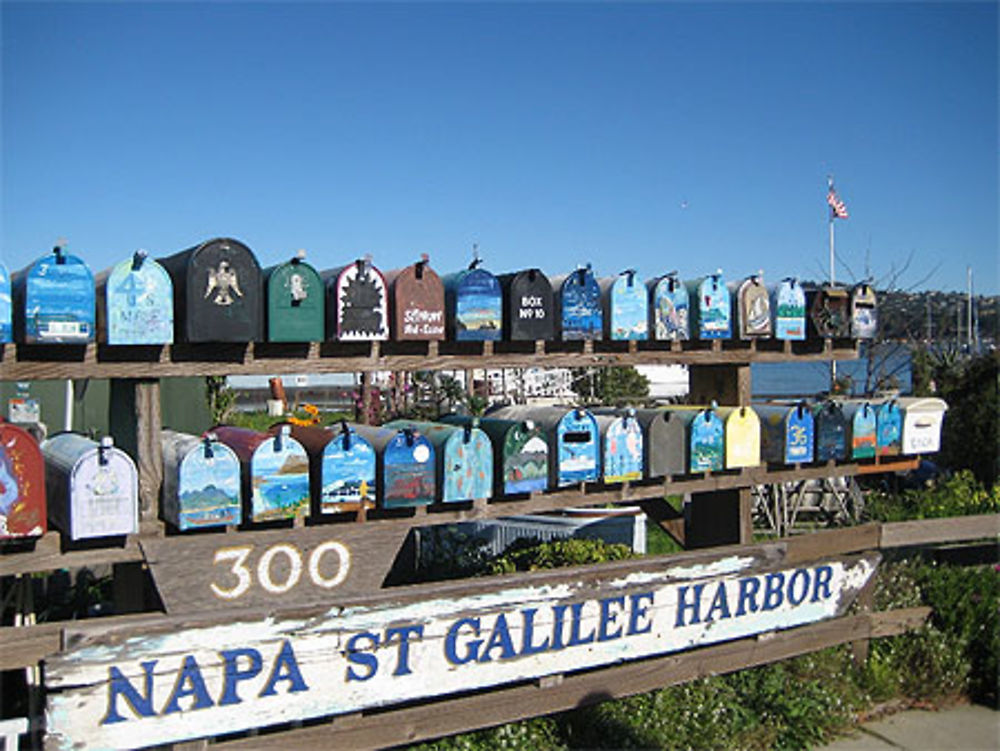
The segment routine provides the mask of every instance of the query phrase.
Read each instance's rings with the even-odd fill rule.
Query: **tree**
[[[582,402],[619,406],[644,401],[649,395],[649,381],[632,366],[623,366],[619,367],[593,368],[576,368],[572,370],[573,378],[572,388]]]

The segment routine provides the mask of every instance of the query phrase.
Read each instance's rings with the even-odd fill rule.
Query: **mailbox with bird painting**
[[[170,276],[160,264],[148,257],[145,251],[139,250],[130,258],[122,261],[112,268],[98,275],[96,282],[98,303],[99,339],[111,345],[155,345],[172,343],[174,334],[174,312],[173,287]]]
[[[729,339],[732,335],[730,294],[720,271],[687,283],[687,287],[690,300],[690,322],[692,338],[703,340],[716,339]]]
[[[779,340],[800,341],[806,339],[806,297],[804,289],[797,279],[789,277],[776,284],[771,292],[771,307],[774,318],[774,337]]]
[[[318,511],[322,514],[353,512],[374,507],[376,496],[376,455],[373,446],[346,421],[328,427],[291,425],[291,435],[303,445],[310,457],[310,473],[313,499],[318,499]]]
[[[686,340],[690,338],[689,314],[689,298],[686,286],[681,282],[676,271],[647,282],[650,296],[650,330],[653,340]]]
[[[445,293],[446,318],[449,337],[456,341],[498,341],[502,338],[503,319],[502,304],[503,300],[500,282],[493,274],[481,267],[481,261],[477,256],[467,269],[442,277]]]
[[[372,264],[370,257],[365,256],[348,265],[322,272],[327,287],[326,325],[326,335],[328,339],[342,341],[381,341],[389,338],[389,296],[385,279],[379,269]]]
[[[288,261],[268,268],[263,272],[266,286],[266,316],[267,340],[271,342],[305,342],[320,341],[324,340],[326,297],[324,285],[317,271],[305,261],[305,251],[301,250]]]
[[[808,334],[818,338],[831,339],[846,338],[850,336],[849,293],[843,288],[827,285],[806,290],[807,303],[809,312],[808,319]]]
[[[10,277],[6,267],[0,263],[0,344],[7,343],[13,341],[13,334],[12,315],[13,314],[12,303]]]
[[[420,433],[433,443],[438,475],[437,492],[439,500],[446,503],[488,498],[493,496],[493,451],[491,442],[486,433],[473,423],[458,425],[408,420],[395,420],[384,424],[385,428],[408,429]]]
[[[241,466],[239,459],[233,450],[219,441],[216,435],[211,431],[199,436],[164,429],[161,433],[163,461],[162,511],[164,520],[181,530],[240,525],[242,518]]]
[[[440,421],[454,425],[474,425],[478,420],[478,426],[490,438],[494,454],[494,480],[495,496],[545,491],[548,486],[548,445],[544,432],[531,420],[509,420],[487,417],[481,418],[464,415],[445,415]]]
[[[537,267],[498,276],[503,292],[503,333],[505,338],[514,341],[548,341],[553,339],[555,328],[555,301],[552,286],[547,276]]]
[[[552,280],[558,314],[556,327],[558,338],[563,341],[578,340],[601,340],[603,333],[603,320],[601,302],[601,291],[589,264],[569,274],[555,277]]]
[[[742,340],[771,337],[773,332],[769,293],[763,281],[763,271],[749,276],[740,283],[731,285],[731,292],[733,299],[738,338]]]
[[[83,344],[95,340],[96,297],[93,274],[81,258],[65,252],[63,246],[56,246],[51,253],[38,259],[32,264],[13,275],[11,281],[15,340],[32,344]]]
[[[848,432],[845,415],[842,408],[838,402],[833,400],[826,400],[813,406],[815,438],[815,459],[820,462],[845,460],[848,455],[847,436]]]
[[[394,341],[414,340],[445,340],[445,319],[444,288],[438,275],[430,267],[428,254],[422,254],[421,260],[409,266],[386,272],[385,277],[389,290],[391,325],[391,336]]]
[[[635,270],[627,270],[614,277],[600,280],[600,286],[602,293],[602,311],[605,337],[611,340],[648,340],[649,310],[647,287],[639,280]]]
[[[352,428],[372,446],[376,453],[376,483],[378,504],[385,509],[429,505],[435,501],[437,484],[435,447],[430,440],[419,432],[410,428],[400,429],[351,424]]]
[[[877,313],[877,300],[874,288],[867,283],[862,283],[855,286],[851,291],[851,337],[861,339],[871,339],[876,336],[878,320]]]
[[[47,522],[44,462],[37,441],[28,431],[0,419],[0,541],[6,540],[41,536],[46,532]]]

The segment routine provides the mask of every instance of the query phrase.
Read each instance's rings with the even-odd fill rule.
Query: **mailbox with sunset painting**
[[[735,320],[739,339],[745,340],[771,337],[773,332],[769,293],[763,281],[763,272],[749,276],[740,283],[731,285],[731,292],[735,309]]]
[[[605,338],[612,340],[648,340],[649,316],[648,292],[645,285],[638,278],[635,270],[627,270],[614,277],[607,278],[600,281]]]
[[[24,429],[0,420],[0,541],[6,540],[41,536],[46,532],[47,526],[45,475],[44,463],[41,452],[33,436]]]
[[[391,325],[391,338],[396,341],[413,340],[445,340],[445,316],[444,287],[437,273],[430,268],[428,254],[423,254],[420,261],[406,267],[386,272],[385,277],[389,290]]]
[[[650,328],[651,338],[658,340],[686,340],[690,338],[689,312],[689,298],[686,286],[681,281],[675,271],[647,283],[650,296]]]
[[[624,413],[617,415],[595,415],[601,436],[602,460],[602,478],[605,483],[614,483],[640,480],[643,476],[644,453],[643,448],[643,433],[642,428],[636,417],[634,409],[627,409]]]
[[[555,300],[551,283],[548,278],[540,269],[532,268],[498,276],[503,292],[503,329],[504,337],[512,341],[548,341],[554,338],[556,313]]]
[[[806,339],[806,297],[804,289],[797,279],[790,277],[782,280],[771,290],[771,307],[774,319],[774,337],[779,340],[800,341]]]
[[[603,320],[600,287],[594,276],[589,263],[571,273],[553,278],[552,284],[555,295],[558,314],[556,327],[558,336],[561,341],[580,340],[601,340],[603,335]]]
[[[376,496],[376,455],[373,446],[346,421],[328,427],[291,425],[291,435],[303,445],[310,457],[310,476],[313,499],[318,499],[318,513],[323,514],[353,512],[374,507]]]
[[[853,459],[866,459],[875,457],[877,452],[877,417],[875,408],[868,401],[846,402],[843,409],[848,431],[849,456]]]
[[[438,499],[445,503],[490,498],[493,494],[493,451],[491,441],[485,432],[471,422],[464,425],[455,425],[440,423],[405,420],[397,420],[387,423],[383,427],[419,432],[433,444],[436,459],[438,478]]]
[[[373,265],[370,258],[365,257],[345,266],[323,272],[327,290],[326,321],[326,334],[328,339],[342,341],[378,341],[389,339],[389,294],[385,279],[379,269]]]
[[[446,318],[449,337],[456,341],[497,341],[501,339],[503,328],[503,297],[500,282],[495,276],[481,266],[480,258],[475,258],[467,269],[442,277],[445,293]]]
[[[762,430],[762,454],[765,461],[780,464],[811,463],[814,458],[815,424],[812,410],[803,401],[793,405],[781,404],[773,404],[757,405],[755,408],[760,417]]]
[[[720,271],[702,278],[688,282],[687,287],[690,300],[690,322],[692,338],[701,340],[720,339],[729,339],[732,335],[730,294]]]
[[[63,246],[56,246],[51,253],[40,258],[26,268],[14,274],[11,280],[14,332],[16,341],[32,344],[84,344],[95,340],[96,318],[96,295],[93,275],[83,259],[64,251]]]
[[[287,262],[270,267],[263,272],[266,290],[266,316],[267,340],[271,342],[307,342],[323,340],[325,329],[325,289],[319,274],[305,259],[305,251],[300,251]]]
[[[174,305],[172,280],[163,267],[141,250],[99,275],[96,281],[100,340],[111,345],[155,345],[172,343],[174,335]]]
[[[848,456],[848,431],[846,419],[841,406],[836,400],[826,400],[813,406],[815,437],[815,459],[820,462],[845,460]]]
[[[545,491],[548,487],[548,445],[544,432],[531,420],[510,420],[488,417],[480,418],[463,415],[445,415],[440,421],[453,425],[474,425],[478,420],[478,426],[489,437],[493,447],[495,496]]]
[[[882,456],[895,456],[900,454],[902,450],[902,438],[903,414],[896,399],[890,399],[875,406],[876,414],[876,437],[877,455]]]
[[[233,450],[219,441],[213,432],[198,436],[163,429],[161,433],[163,464],[162,508],[164,520],[181,530],[240,525],[242,517],[241,468],[239,459]]]

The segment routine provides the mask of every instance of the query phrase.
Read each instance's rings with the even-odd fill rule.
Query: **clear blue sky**
[[[98,272],[143,247],[162,256],[222,234],[246,241],[266,267],[305,247],[317,268],[335,267],[367,252],[383,270],[408,263],[427,251],[439,273],[465,266],[475,241],[493,272],[536,266],[556,275],[589,260],[601,276],[634,266],[645,278],[677,268],[687,278],[722,267],[728,279],[763,268],[771,281],[790,274],[818,279],[828,265],[826,174],[833,172],[851,218],[836,223],[837,253],[859,279],[870,248],[870,268],[880,278],[912,254],[911,268],[897,281],[907,287],[941,264],[923,288],[964,289],[966,265],[973,265],[977,291],[998,292],[998,12],[996,3],[588,4],[516,4],[2,3],[2,261],[13,270],[28,264],[61,237]]]

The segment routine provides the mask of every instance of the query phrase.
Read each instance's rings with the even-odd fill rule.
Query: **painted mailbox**
[[[850,303],[851,313],[851,336],[855,338],[871,339],[875,337],[877,332],[877,302],[875,289],[866,283],[857,284],[852,290]]]
[[[164,520],[181,530],[234,525],[239,525],[242,519],[241,470],[239,459],[233,450],[219,441],[216,435],[210,431],[201,437],[164,429],[161,433],[163,461],[162,510]]]
[[[98,323],[98,338],[109,345],[155,345],[172,343],[174,334],[174,313],[173,286],[169,275],[163,267],[141,250],[99,275],[96,280]]]
[[[840,404],[832,400],[826,400],[813,406],[815,437],[815,460],[821,462],[846,460],[848,456],[847,433],[848,433],[846,419]]]
[[[902,454],[909,455],[936,452],[940,450],[941,432],[944,416],[949,406],[944,400],[932,397],[909,397],[897,399],[899,406],[903,413],[902,438]]]
[[[646,478],[655,478],[686,474],[688,470],[686,423],[681,413],[669,410],[648,408],[634,410],[635,417],[643,430],[643,465]],[[633,408],[623,407],[596,407],[591,409],[595,415],[620,415],[628,413]]]
[[[701,408],[681,407],[670,407],[669,410],[683,421],[685,426],[687,466],[686,473],[696,473],[723,470],[725,455],[725,433],[724,424],[714,407]]]
[[[244,503],[249,506],[244,512],[244,519],[255,522],[273,521],[307,515],[310,509],[310,483],[308,455],[302,445],[291,436],[289,426],[279,425],[267,432],[228,426],[218,426],[212,429],[220,441],[232,449],[240,460]]]
[[[560,340],[600,340],[603,335],[603,321],[600,289],[589,264],[571,273],[553,278],[552,282],[558,313],[556,330]]]
[[[546,434],[549,445],[549,488],[557,488],[587,482],[597,481],[601,475],[600,438],[597,424],[593,415],[587,409],[555,406],[542,407],[526,406],[510,406],[497,409],[489,413],[488,417],[508,420],[531,421]]]
[[[606,278],[600,281],[602,296],[602,310],[605,337],[611,340],[648,340],[649,318],[649,300],[647,288],[637,277],[635,270],[627,270],[614,277]]]
[[[640,480],[643,476],[644,465],[643,434],[642,428],[635,416],[635,409],[627,409],[622,415],[595,415],[600,432],[602,456],[603,479],[604,483],[614,483]]]
[[[325,288],[318,272],[305,261],[305,251],[300,251],[288,261],[268,268],[263,272],[266,295],[266,314],[267,340],[271,342],[307,342],[324,340],[325,326]]]
[[[497,341],[501,339],[503,330],[503,297],[500,283],[494,275],[480,266],[481,260],[476,258],[467,269],[442,277],[444,287],[447,329],[450,338],[457,341]]]
[[[372,445],[376,453],[376,483],[378,499],[383,508],[411,507],[432,504],[436,495],[436,460],[434,446],[428,438],[416,431],[409,429],[395,429],[352,424],[352,428]]]
[[[372,264],[370,259],[365,257],[345,266],[323,272],[327,290],[326,329],[328,339],[343,341],[376,341],[389,339],[389,295],[387,285],[381,271]]]
[[[10,277],[6,267],[0,263],[0,344],[13,341],[13,314]]]
[[[877,420],[875,408],[868,402],[845,402],[843,409],[848,431],[849,456],[853,459],[873,458],[876,454],[877,446]]]
[[[711,339],[729,339],[732,335],[730,294],[720,272],[686,283],[690,302],[690,323],[692,338],[704,340]]]
[[[850,337],[849,293],[842,288],[825,285],[820,287],[807,290],[807,305],[809,310],[807,331],[809,335],[820,338],[837,339]]]
[[[774,319],[774,338],[781,340],[800,341],[806,339],[806,295],[804,289],[797,279],[790,277],[784,279],[773,287],[771,294],[771,307]]]
[[[291,425],[291,435],[303,445],[310,457],[311,492],[314,499],[318,500],[318,513],[325,514],[355,512],[362,508],[374,508],[376,498],[376,453],[371,444],[346,422],[342,422],[338,425],[325,427]]]
[[[814,459],[815,427],[813,413],[807,404],[801,402],[794,405],[775,404],[761,405],[755,407],[760,417],[762,430],[762,455],[766,462],[782,464],[811,463]]]
[[[769,293],[763,281],[763,271],[745,278],[742,282],[730,284],[730,290],[735,310],[734,316],[737,328],[738,338],[743,340],[772,337],[773,331]]]
[[[11,280],[13,316],[15,339],[27,343],[83,344],[95,340],[96,298],[94,280],[90,270],[82,259],[65,251],[57,245],[50,254],[42,257],[29,266],[14,274]]]
[[[389,289],[391,324],[391,335],[393,340],[443,340],[445,336],[445,316],[444,289],[440,279],[429,265],[429,257],[424,253],[420,261],[404,268],[386,272],[385,277]]]
[[[877,455],[882,456],[898,456],[902,450],[902,438],[903,414],[896,400],[892,399],[881,403],[875,407],[876,415],[876,439]]]
[[[47,526],[45,475],[44,463],[41,452],[36,441],[26,430],[0,420],[0,541],[6,540],[41,536],[46,532]]]
[[[686,286],[680,281],[676,271],[647,282],[650,296],[650,328],[651,338],[658,340],[686,340],[690,338],[689,314],[689,298]]]
[[[531,419],[523,421],[473,417],[462,415],[448,415],[441,418],[442,422],[454,425],[472,425],[477,419],[479,428],[485,432],[490,439],[494,454],[494,481],[495,495],[499,496],[545,491],[548,487],[549,449],[545,434]]]
[[[758,415],[753,408],[746,406],[738,407],[719,407],[718,414],[725,422],[725,469],[760,466],[761,462],[761,423]]]
[[[490,498],[493,494],[493,447],[487,434],[477,426],[471,423],[460,426],[440,423],[402,420],[386,423],[384,427],[418,432],[430,440],[434,447],[438,477],[437,490],[438,499],[445,503]]]
[[[184,342],[241,342],[260,341],[264,339],[263,285],[259,263],[250,248],[235,239],[217,238],[158,260],[171,276],[174,292],[175,341]]]
[[[94,538],[138,533],[138,481],[136,467],[128,454],[114,447],[111,436],[103,437],[99,443],[76,433],[59,433],[42,442],[41,449],[44,458],[49,521],[73,541]]]
[[[524,341],[551,340],[555,337],[556,313],[555,300],[552,286],[547,276],[537,267],[498,276],[503,292],[503,331],[505,338],[514,341]]]

